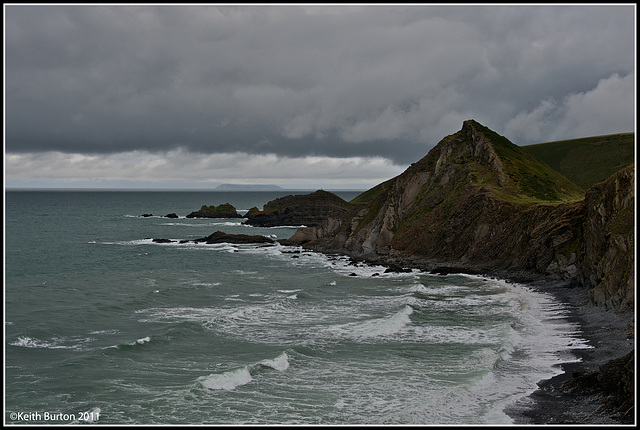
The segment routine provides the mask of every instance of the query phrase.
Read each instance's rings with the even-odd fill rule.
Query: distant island
[[[276,185],[270,184],[221,184],[214,189],[220,191],[276,191],[283,190],[282,188]]]

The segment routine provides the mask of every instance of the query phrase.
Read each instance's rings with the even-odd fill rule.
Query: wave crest
[[[289,356],[285,352],[272,359],[265,359],[253,364],[235,368],[220,373],[212,374],[198,378],[197,381],[205,388],[211,390],[222,390],[229,391],[241,386],[248,384],[253,381],[253,376],[262,368],[267,367],[278,371],[283,372],[289,368]]]

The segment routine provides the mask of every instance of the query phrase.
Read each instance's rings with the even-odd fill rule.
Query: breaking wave
[[[250,365],[235,368],[219,373],[212,374],[198,378],[197,382],[203,387],[210,390],[224,390],[228,391],[233,390],[240,386],[246,385],[253,381],[253,376],[259,373],[262,368],[270,368],[282,372],[286,371],[289,367],[289,358],[285,351],[273,359],[265,359]]]

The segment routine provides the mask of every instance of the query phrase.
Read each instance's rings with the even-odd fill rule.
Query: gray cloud
[[[54,151],[65,153],[104,154],[138,150],[150,152],[180,150],[204,154],[228,153],[271,154],[289,157],[383,157],[401,165],[418,160],[443,137],[460,129],[463,120],[473,118],[520,144],[634,130],[635,82],[635,6],[409,6],[172,6],[5,6],[6,58],[6,152],[11,153]]]
[[[104,187],[199,188],[211,188],[232,178],[234,183],[250,184],[255,183],[275,184],[287,187],[314,189],[324,188],[339,189],[367,189],[401,173],[403,168],[393,164],[381,157],[316,157],[294,158],[272,155],[252,155],[241,153],[209,154],[195,154],[179,150],[173,150],[166,153],[151,153],[144,151],[133,151],[110,154],[63,154],[56,152],[46,152],[22,154],[6,154],[6,175],[10,178],[9,187],[87,187],[92,188],[98,185]]]

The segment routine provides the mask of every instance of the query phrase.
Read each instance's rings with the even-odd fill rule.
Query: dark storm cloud
[[[519,143],[629,131],[634,128],[635,69],[634,6],[456,6],[350,6],[5,6],[6,55],[6,152],[58,151],[80,153],[114,153],[135,150],[166,151],[178,148],[200,153],[241,152],[290,156],[381,156],[400,164],[414,162],[441,138],[460,129],[463,120],[473,118]]]

